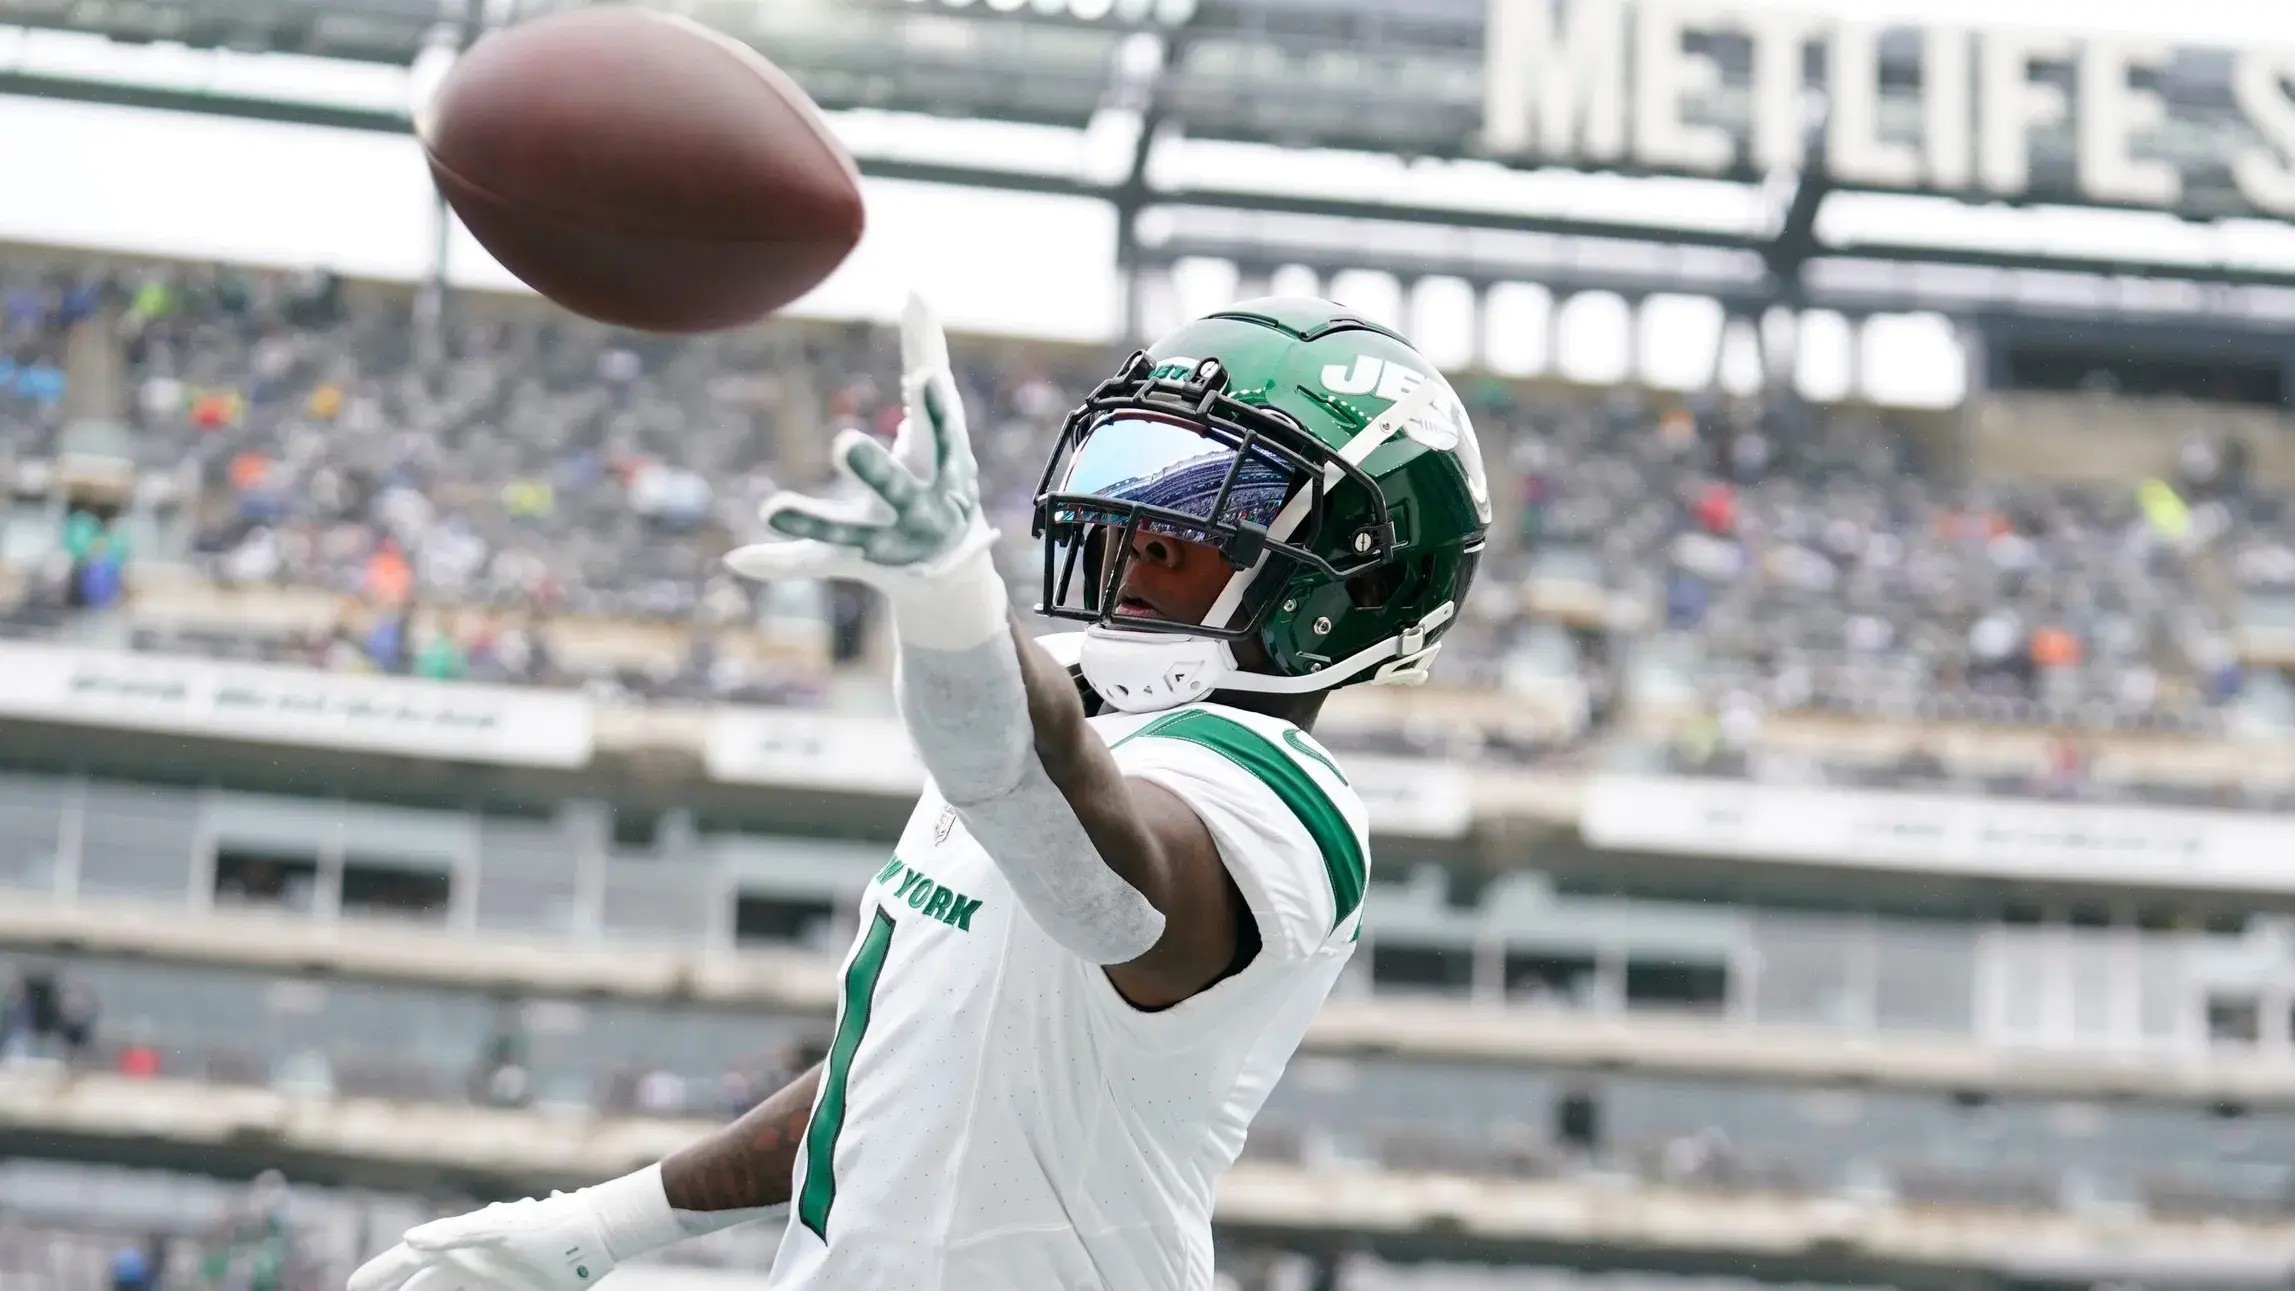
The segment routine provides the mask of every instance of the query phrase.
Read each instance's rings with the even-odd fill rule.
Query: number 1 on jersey
[[[847,1089],[852,1062],[870,1020],[874,993],[886,960],[895,920],[879,907],[869,929],[844,974],[838,1023],[823,1070],[821,1095],[804,1137],[805,1178],[796,1209],[801,1222],[826,1243],[826,1225],[835,1200],[834,1151],[845,1119]]]

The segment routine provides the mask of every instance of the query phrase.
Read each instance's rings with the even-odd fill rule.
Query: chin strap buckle
[[[1446,601],[1416,623],[1403,629],[1398,636],[1398,657],[1405,660],[1424,651],[1427,647],[1426,637],[1449,621],[1455,615],[1456,601]]]
[[[1430,663],[1441,647],[1439,643],[1429,643],[1427,637],[1455,617],[1456,602],[1447,601],[1415,623],[1401,630],[1396,639],[1396,655],[1374,671],[1371,677],[1372,684],[1414,686],[1423,684],[1428,680]]]

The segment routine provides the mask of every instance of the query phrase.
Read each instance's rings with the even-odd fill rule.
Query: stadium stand
[[[1965,418],[1804,399],[1464,379],[1499,503],[1491,557],[1434,687],[1335,703],[1329,739],[1393,779],[1363,951],[1265,1110],[1221,1204],[1223,1287],[1310,1291],[1668,1291],[1775,1286],[2282,1285],[2295,1262],[2295,930],[2269,868],[2294,796],[2295,530],[2283,420],[2157,399],[1993,400]],[[311,749],[311,766],[180,728],[130,755],[82,729],[0,753],[0,1291],[332,1291],[360,1258],[419,1218],[623,1169],[739,1112],[822,1052],[835,955],[881,846],[796,831],[871,835],[914,778],[882,753],[882,654],[873,604],[849,587],[751,587],[717,569],[773,487],[818,485],[835,430],[894,431],[894,338],[881,328],[789,322],[683,342],[611,332],[511,299],[457,298],[306,274],[0,247],[0,647],[298,677],[401,679],[439,693],[579,703],[581,735],[549,755],[412,766],[421,748]],[[1018,599],[1035,595],[1029,499],[1058,421],[1119,356],[1096,348],[960,336],[956,359]],[[1625,877],[1655,854],[1838,866],[1854,848],[1724,823],[1795,815],[1820,790],[1832,814],[1915,850],[1860,858],[1899,882],[1788,878]],[[770,1239],[733,1231],[620,1275],[633,1291],[690,1291],[675,1274],[765,1267]],[[1986,839],[1974,878],[1917,849],[1934,815]],[[800,732],[761,769],[724,766],[722,731]],[[127,669],[78,682],[128,689],[191,675]],[[807,781],[858,748],[868,775]],[[1469,1249],[1514,1267],[1424,1262]],[[2247,884],[2208,890],[2229,855]]]
[[[866,603],[835,592],[757,592],[713,571],[772,481],[820,478],[805,452],[843,424],[891,430],[889,337],[872,329],[786,325],[694,343],[622,336],[478,300],[431,347],[415,301],[362,283],[23,253],[38,267],[9,287],[8,635],[21,642],[581,694],[628,712],[670,715],[725,704],[847,713],[875,674]],[[2139,481],[1961,482],[1927,466],[1920,420],[1764,400],[1688,399],[1489,381],[1469,387],[1506,503],[1484,599],[1435,691],[1367,705],[1332,736],[1349,749],[1563,782],[1601,774],[2271,811],[2295,793],[2295,767],[2236,742],[2270,723],[2278,669],[2238,640],[2291,581],[2279,510],[2238,462],[2195,453],[2168,506]],[[1290,1179],[1359,1175],[1712,1204],[1845,1205],[1883,1213],[2285,1224],[2291,1195],[2285,927],[2272,919],[2063,928],[1586,896],[1517,872],[1460,901],[1437,872],[1386,871],[1357,970],[1264,1114],[1244,1171],[1279,1215]],[[12,958],[0,1081],[70,1080],[84,1121],[124,1097],[157,1126],[212,1090],[422,1122],[474,1110],[677,1130],[732,1114],[820,1050],[825,973],[873,847],[722,832],[672,810],[633,833],[591,803],[522,814],[170,786],[79,774],[0,778],[0,942],[48,950]],[[189,1176],[88,1176],[61,1165],[9,1196],[72,1184],[105,1200],[59,1211],[0,1199],[0,1278],[42,1291],[102,1286],[134,1245],[148,1266],[285,1291],[334,1285],[376,1231],[462,1206],[481,1179],[349,1193],[300,1187],[294,1255],[216,1235],[235,1192]],[[1021,535],[1041,444],[1109,355],[975,340],[961,356],[1005,530]],[[120,435],[95,440],[63,413],[72,389],[111,381],[129,415]],[[1464,1286],[1487,1274],[1390,1265],[1353,1255],[1346,1285]],[[338,1143],[295,1158],[378,1187],[389,1176]],[[764,1256],[729,1236],[680,1260],[754,1268]],[[1492,722],[1494,692],[1549,718]],[[783,957],[726,976],[724,951]],[[1006,568],[1031,595],[1023,543]]]
[[[516,684],[581,684],[633,698],[820,706],[867,647],[869,605],[848,589],[744,589],[715,568],[715,555],[754,535],[753,504],[777,479],[814,483],[827,432],[851,424],[888,434],[897,418],[886,334],[794,324],[693,342],[616,335],[517,305],[480,302],[428,346],[411,298],[325,279],[20,255],[8,297],[13,362],[10,632],[149,650]],[[1981,791],[2270,807],[2288,800],[2286,779],[2129,770],[2114,738],[2279,730],[2290,691],[2270,659],[2242,657],[2244,625],[2269,618],[2295,574],[2279,501],[2257,485],[2242,440],[2191,443],[2175,481],[1947,482],[1915,416],[1713,396],[1673,399],[1483,381],[1469,385],[1502,507],[1490,570],[1444,665],[1445,683],[1548,697],[1559,714],[1528,740],[1405,722],[1386,741],[1421,753],[1462,739],[1517,759],[1588,758],[1596,735],[1610,756],[1697,774],[1858,783],[1948,783]],[[1034,596],[1026,505],[1052,428],[1112,356],[1051,346],[978,342],[961,357],[1016,590]],[[82,363],[132,410],[135,487],[124,497],[57,500],[62,354],[70,337],[113,358]],[[1921,730],[1876,759],[1871,741],[1764,738],[1830,716]],[[1934,734],[1967,726],[2057,732],[2042,750],[1990,756]]]
[[[1364,1166],[1485,1178],[1615,1180],[1639,1186],[2068,1211],[2121,1207],[2169,1218],[2198,1211],[2276,1217],[2289,1205],[2295,1110],[2122,1102],[2107,1117],[2092,1101],[1795,1085],[1766,1081],[1508,1068],[1432,1060],[1322,1055],[1304,1059],[1274,1094],[1252,1139],[1252,1159],[1319,1170]],[[655,1003],[552,1000],[216,969],[192,970],[79,958],[19,964],[17,980],[58,980],[89,1001],[79,1030],[17,1028],[0,1051],[148,1080],[269,1089],[292,1098],[460,1104],[571,1114],[725,1120],[818,1059],[827,1042],[821,1021]]]
[[[1122,333],[1179,310],[1183,269],[1221,268],[1241,296],[1281,280],[1463,295],[1462,374],[1497,504],[1490,553],[1431,686],[1345,693],[1318,724],[1369,805],[1375,844],[1359,950],[1258,1119],[1214,1211],[1221,1291],[2264,1291],[2295,1273],[2295,385],[2285,231],[2291,66],[2270,49],[2145,49],[1954,19],[1759,24],[1734,9],[1512,0],[892,0],[767,6],[688,0],[678,10],[759,44],[836,117],[870,182],[1002,187],[1110,208]],[[787,319],[688,341],[608,331],[525,299],[449,289],[445,224],[424,285],[0,244],[0,1291],[338,1291],[348,1271],[421,1219],[620,1174],[717,1127],[824,1053],[856,909],[923,777],[887,705],[882,615],[852,586],[745,585],[718,568],[775,487],[819,487],[835,432],[895,430],[897,346],[889,329]],[[492,27],[587,0],[0,6],[0,92],[403,136],[415,66]],[[1029,503],[1053,428],[1121,355],[1105,347],[960,334],[954,357],[1017,601],[1036,595]],[[1787,370],[1820,312],[1849,325],[1849,392],[1895,360],[1881,326],[1928,314],[1968,372],[1958,408],[1809,400]],[[615,1272],[615,1291],[756,1291],[776,1233],[724,1232]],[[1719,311],[1713,371],[1647,387],[1660,296]],[[1585,296],[1626,307],[1622,383],[1565,381],[1568,322]],[[337,61],[324,104],[240,79],[263,48]],[[937,145],[982,120],[1077,168]],[[2161,207],[2143,245],[2096,251],[2128,203]],[[2093,202],[2060,246],[2009,220]],[[1126,177],[1097,156],[1130,116],[1141,133]],[[76,80],[107,35],[118,76]],[[1633,14],[1604,72],[1600,23]],[[1871,192],[1895,168],[1936,192]],[[1727,376],[1733,337],[1761,371]]]
[[[291,971],[300,966],[416,984],[495,982],[508,992],[616,993],[651,1000],[697,968],[661,958],[671,952],[709,957],[738,949],[777,957],[725,986],[724,1000],[816,1013],[827,1003],[821,961],[854,933],[850,911],[883,861],[880,843],[698,828],[691,812],[672,812],[629,837],[593,802],[574,802],[546,818],[7,773],[0,781],[0,944],[160,955],[221,968]],[[2290,1040],[2277,999],[2295,979],[2284,966],[2287,919],[2246,910],[2208,922],[2175,911],[2132,919],[2097,898],[2043,918],[2044,909],[1953,912],[1941,904],[1897,915],[1591,894],[1558,885],[1521,857],[1520,868],[1461,895],[1437,865],[1391,861],[1373,880],[1380,911],[1351,970],[1350,994],[1471,1006],[1426,1024],[1424,1035],[1510,1016],[1551,1032],[1553,1015],[1715,1022],[1718,1050],[1734,1035],[1834,1035],[2056,1045],[2123,1058],[2151,1053],[2166,1065],[2219,1047],[2283,1055]],[[2068,1019],[2042,1025],[2043,990],[2069,992]],[[1881,1062],[1835,1073],[1887,1081]],[[1602,1048],[1600,1062],[1634,1061]]]

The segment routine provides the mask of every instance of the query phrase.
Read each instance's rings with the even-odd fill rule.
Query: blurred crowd
[[[290,1208],[290,1185],[278,1170],[266,1170],[251,1182],[227,1183],[147,1172],[73,1166],[18,1158],[0,1171],[0,1284],[12,1291],[331,1291],[342,1284],[340,1244],[312,1240],[330,1235],[298,1221]]]
[[[826,1039],[796,1038],[743,1055],[707,1074],[660,1054],[655,1062],[618,1065],[595,1084],[572,1085],[551,1075],[551,1062],[536,1059],[537,1040],[520,1001],[503,1001],[470,1072],[467,1094],[472,1103],[501,1108],[578,1105],[617,1113],[734,1120],[826,1057]]]
[[[24,636],[67,631],[133,597],[141,569],[191,568],[215,587],[296,588],[337,598],[325,621],[288,629],[135,621],[126,645],[450,679],[601,686],[643,696],[808,704],[826,694],[819,672],[729,642],[801,623],[841,662],[864,653],[871,604],[853,588],[749,587],[721,572],[717,556],[756,535],[755,506],[778,487],[821,487],[826,444],[847,426],[889,436],[898,424],[897,345],[883,328],[792,324],[684,341],[622,334],[503,301],[436,307],[328,278],[194,269],[14,273],[1,260],[0,413],[15,501],[0,555],[22,573],[4,628]],[[1481,430],[1500,509],[1487,569],[1441,668],[1448,683],[1571,695],[1568,729],[1509,754],[1533,759],[1580,746],[1618,714],[1661,697],[1703,715],[1674,758],[1724,769],[1768,713],[1808,712],[2116,730],[2210,733],[2295,720],[2295,698],[2277,670],[2248,667],[2236,649],[2242,608],[2295,590],[2295,516],[2254,484],[2245,443],[2193,439],[2176,476],[2104,487],[1964,481],[1937,466],[1942,448],[1870,412],[1817,410],[1795,398],[1568,391],[1477,379],[1460,385]],[[1009,570],[1024,603],[1036,593],[1026,513],[1052,429],[1116,356],[1089,348],[965,342],[957,361]],[[56,479],[73,456],[65,370],[115,384],[136,483],[121,495],[57,505]],[[602,621],[670,625],[678,644],[639,666],[569,663],[568,634]],[[115,360],[77,364],[69,347],[83,341]]]
[[[0,1062],[23,1060],[68,1060],[89,1052],[95,1038],[96,1002],[92,994],[78,984],[60,979],[53,970],[37,964],[19,968],[0,990]]]
[[[2233,589],[2221,576],[2239,567],[2258,580],[2286,577],[2266,551],[2286,552],[2279,501],[2250,492],[2236,451],[2227,466],[2208,444],[2189,479],[2133,481],[2125,488],[1983,482],[1950,484],[1930,473],[1907,435],[1850,411],[1828,416],[1797,402],[1731,406],[1707,413],[1620,397],[1603,406],[1554,411],[1519,428],[1514,447],[1527,498],[1523,534],[1533,548],[1581,551],[1605,588],[1646,614],[1645,638],[1679,634],[1696,641],[1699,684],[1716,700],[1742,696],[1758,706],[2144,729],[2207,728],[2244,682],[2232,643]]]
[[[2067,1128],[2066,1104],[1957,1099],[1932,1093],[1829,1091],[1724,1082],[1501,1071],[1375,1060],[1303,1058],[1293,1066],[1244,1146],[1245,1159],[1328,1170],[1370,1167],[1471,1178],[1567,1180],[1605,1189],[1756,1193],[1949,1208],[1992,1207],[2047,1213],[2114,1205],[2115,1213],[2277,1222],[2295,1206],[2295,1172],[2281,1155],[2295,1126],[2279,1113],[2131,1104],[2094,1128]],[[313,1078],[335,1056],[346,1076],[366,1067],[369,1077],[338,1092],[420,1106],[461,1102],[575,1117],[600,1114],[728,1122],[823,1058],[825,1040],[787,1043],[757,1059],[698,1074],[670,1055],[575,1094],[553,1087],[547,1063],[529,1060],[516,1008],[504,1008],[505,1023],[476,1055],[467,1089],[373,1082],[373,1054],[265,1051],[263,1035],[221,1036],[209,1054],[167,1053],[164,1069],[128,1072],[321,1099],[339,1091]],[[277,1178],[261,1179],[240,1203],[184,1234],[114,1242],[111,1291],[302,1291],[323,1284]],[[93,1046],[74,1060],[81,1070],[122,1070],[105,1049]],[[240,1070],[217,1060],[228,1046],[270,1061]],[[0,1188],[0,1247],[9,1240],[9,1194]],[[375,1250],[371,1233],[344,1242],[345,1250]],[[610,1033],[600,1037],[627,1053],[640,1047]]]

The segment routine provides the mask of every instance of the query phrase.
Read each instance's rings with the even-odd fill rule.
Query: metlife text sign
[[[1833,180],[1847,185],[1938,192],[1978,198],[2058,200],[2232,214],[2295,215],[2295,13],[2278,0],[2256,0],[2256,42],[2206,60],[2228,68],[2229,104],[2211,103],[2209,93],[2169,99],[2159,88],[2177,50],[2117,35],[1998,26],[1880,24],[1756,0],[1489,0],[1485,46],[1484,146],[1492,155],[1525,161],[1631,167],[1692,175],[1800,170],[1812,111],[1802,79],[1806,50],[1819,50],[1823,66],[1822,159]],[[1882,77],[1884,34],[1917,48],[1917,77]],[[1718,40],[1748,49],[1750,84],[1725,86],[1721,61],[1708,52]]]
[[[36,645],[0,644],[0,717],[480,763],[568,768],[587,765],[593,752],[592,706],[579,695],[92,651]]]

